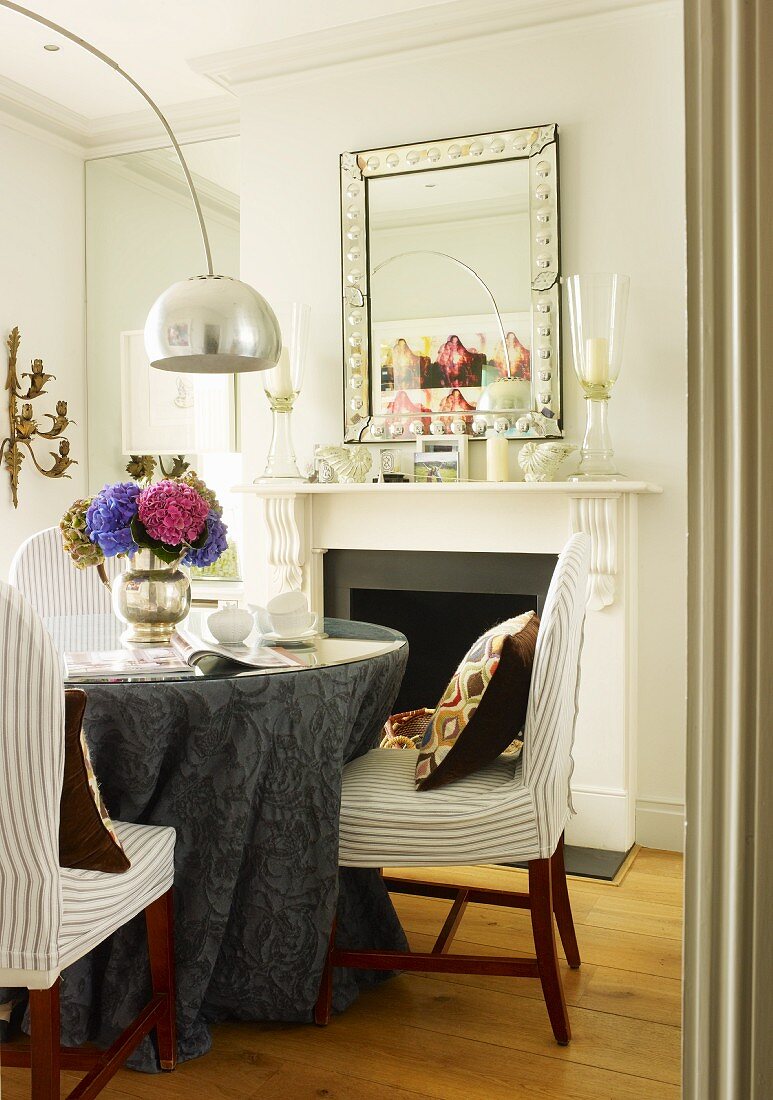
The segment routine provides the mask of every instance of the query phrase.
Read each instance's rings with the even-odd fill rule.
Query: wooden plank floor
[[[682,893],[682,860],[676,854],[643,849],[620,887],[574,879],[569,886],[584,966],[578,971],[562,969],[574,1038],[567,1049],[554,1044],[537,980],[499,977],[403,975],[366,994],[343,1016],[335,1017],[327,1029],[295,1025],[226,1024],[215,1029],[213,1051],[204,1058],[181,1065],[173,1075],[151,1077],[123,1070],[102,1094],[106,1100],[236,1100],[371,1100],[431,1098],[446,1100],[503,1100],[521,1096],[542,1100],[675,1100],[680,1094],[680,1000]],[[528,913],[481,906],[468,908],[453,949],[460,952],[533,952]],[[447,902],[401,896],[395,902],[412,945],[427,951],[449,907]],[[488,868],[456,872],[456,881],[523,889],[523,872]],[[2,1076],[2,1100],[27,1100],[29,1085],[24,1071],[5,1070]],[[442,881],[455,878],[448,870],[421,874]],[[74,1086],[78,1077],[63,1074],[62,1094]]]

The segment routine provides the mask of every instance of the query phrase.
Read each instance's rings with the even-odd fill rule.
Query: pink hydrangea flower
[[[138,514],[140,520],[151,537],[171,546],[194,542],[204,530],[210,505],[193,489],[186,485],[166,480],[156,483],[143,490],[138,496]]]

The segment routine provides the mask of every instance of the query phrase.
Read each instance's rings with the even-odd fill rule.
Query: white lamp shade
[[[277,363],[283,343],[277,318],[267,301],[248,284],[227,276],[204,275],[173,284],[156,300],[147,318],[144,333],[146,350],[152,367],[160,370],[207,374],[252,372],[270,369]]]

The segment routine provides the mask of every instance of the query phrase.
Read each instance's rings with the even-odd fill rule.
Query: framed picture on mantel
[[[456,449],[436,452],[416,452],[414,456],[414,481],[418,483],[440,484],[445,483],[454,483],[459,481],[459,453]]]
[[[460,435],[450,436],[449,435],[439,436],[432,435],[419,437],[416,441],[416,455],[426,455],[450,457],[454,455],[458,456],[457,471],[457,480],[463,481],[468,479],[468,437]]]

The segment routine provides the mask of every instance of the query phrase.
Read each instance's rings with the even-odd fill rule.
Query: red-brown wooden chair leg
[[[49,990],[29,990],[31,1031],[30,1054],[31,1078],[31,1100],[60,1100],[60,1028],[59,979]]]
[[[336,918],[334,917],[323,969],[317,1001],[314,1012],[314,1022],[319,1026],[326,1026],[329,1022],[332,1009],[332,996],[333,978],[332,955],[336,933]]]
[[[565,869],[564,856],[564,840],[563,835],[551,860],[551,869],[553,904],[553,910],[568,964],[572,969],[580,968],[581,961],[572,914]]]
[[[165,996],[167,1006],[156,1024],[159,1059],[162,1070],[173,1071],[177,1062],[176,1014],[174,943],[174,924],[173,893],[172,888],[146,908],[145,913],[153,994]]]
[[[548,1013],[556,1041],[561,1045],[567,1045],[571,1037],[570,1029],[559,968],[554,929],[551,878],[551,862],[548,858],[529,862],[529,886],[531,918],[540,978]]]

